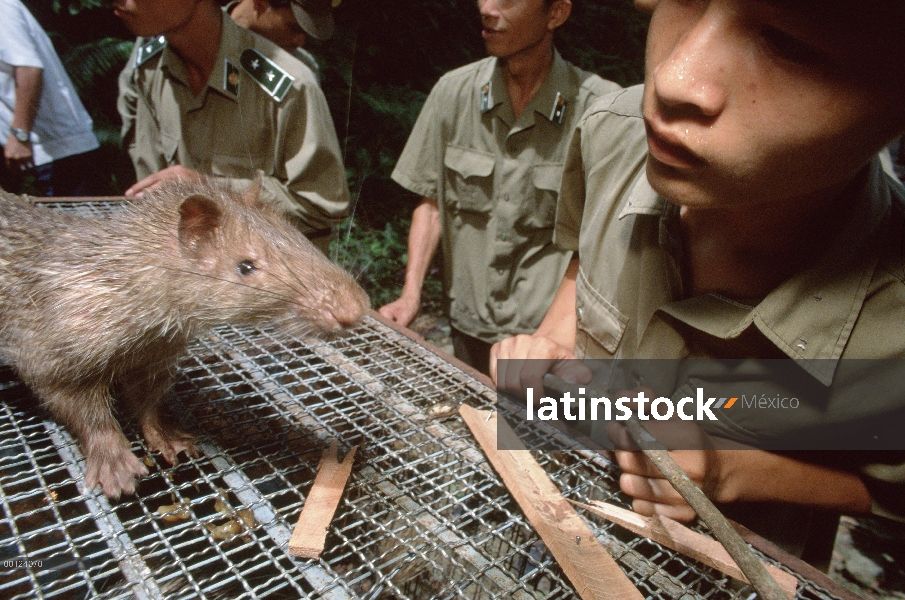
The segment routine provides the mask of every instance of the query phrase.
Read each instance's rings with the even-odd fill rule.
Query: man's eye
[[[828,57],[821,51],[779,29],[771,27],[764,27],[761,31],[761,35],[771,51],[781,59],[796,63],[807,65],[821,65],[826,63]]]

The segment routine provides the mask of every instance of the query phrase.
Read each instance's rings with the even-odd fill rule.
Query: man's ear
[[[549,19],[548,22],[548,30],[553,31],[565,23],[571,14],[572,6],[571,0],[553,0],[548,10]]]

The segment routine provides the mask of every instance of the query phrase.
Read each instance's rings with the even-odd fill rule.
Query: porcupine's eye
[[[242,260],[237,266],[237,271],[242,277],[247,276],[257,270],[257,266],[253,262],[249,260]]]

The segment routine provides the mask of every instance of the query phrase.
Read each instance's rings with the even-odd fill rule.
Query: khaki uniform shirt
[[[794,358],[822,386],[839,383],[841,359],[905,359],[905,235],[905,190],[883,172],[878,159],[872,162],[866,181],[840,217],[841,228],[834,234],[836,242],[811,262],[812,266],[782,283],[756,305],[747,305],[715,294],[687,297],[683,290],[678,209],[652,190],[645,175],[647,145],[640,109],[642,90],[641,85],[601,99],[585,116],[575,133],[566,163],[556,229],[556,242],[578,252],[581,260],[576,286],[577,333],[576,354],[588,358]],[[717,426],[707,421],[707,431],[741,441],[761,423],[790,432],[849,423],[887,413],[902,422],[905,411],[901,398],[870,398],[842,404],[833,393],[826,406],[762,412],[747,422],[738,420],[746,411],[722,411]],[[859,467],[875,498],[876,513],[905,515],[905,456],[899,451],[882,458],[884,464],[870,464],[878,455],[861,455]],[[687,389],[679,389],[676,396],[694,395]]]
[[[208,83],[196,97],[190,89],[183,62],[169,47],[160,48],[161,39],[138,39],[128,64],[121,74],[118,107],[123,120],[122,136],[140,179],[176,163],[227,182],[238,189],[260,179],[266,194],[279,201],[304,233],[322,232],[340,221],[348,213],[349,197],[338,141],[326,101],[310,70],[289,54],[263,38],[236,25],[227,14],[223,13],[222,37],[216,61]],[[261,56],[246,54],[245,66],[241,59],[247,49],[255,49]],[[259,80],[268,85],[274,94],[264,90]]]
[[[517,120],[514,116],[501,69],[496,58],[485,59],[443,75],[429,95],[392,176],[402,186],[419,195],[439,202],[444,284],[449,298],[452,327],[490,343],[511,335],[534,332],[549,307],[571,254],[552,245],[553,223],[563,161],[569,137],[584,110],[597,97],[620,86],[574,67],[556,54],[552,68],[542,86]]]

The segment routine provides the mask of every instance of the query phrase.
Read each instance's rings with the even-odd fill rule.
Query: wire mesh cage
[[[461,403],[490,409],[497,400],[494,391],[419,343],[370,317],[350,334],[331,341],[292,338],[277,330],[248,330],[225,326],[196,341],[181,365],[169,402],[170,417],[197,436],[200,455],[172,467],[148,450],[134,425],[122,424],[136,454],[150,468],[135,494],[113,503],[98,492],[84,492],[84,459],[70,434],[50,420],[11,370],[0,370],[0,598],[359,598],[566,599],[578,596],[472,438],[456,410]],[[592,530],[646,598],[752,598],[754,590],[686,557],[594,517],[587,517]],[[329,529],[324,553],[317,560],[293,558],[287,551],[289,537],[313,482],[321,453],[336,438],[342,451],[359,446],[351,478]],[[599,499],[628,506],[618,489],[616,467],[591,451],[535,452],[535,456],[565,496],[576,500]],[[820,599],[837,597],[799,574],[798,599]],[[98,217],[112,208],[106,202],[59,206]],[[41,568],[22,561],[41,560]]]

